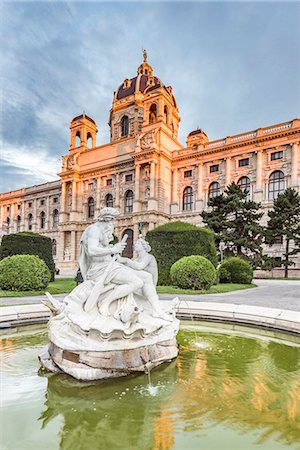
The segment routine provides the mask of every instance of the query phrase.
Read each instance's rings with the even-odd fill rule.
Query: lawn
[[[68,293],[77,285],[73,278],[57,278],[54,282],[50,282],[48,286],[45,290],[37,291],[8,291],[0,290],[0,297],[17,297],[34,296],[43,295],[47,291],[53,294],[57,294]],[[201,291],[187,290],[181,289],[171,286],[158,286],[156,291],[160,294],[207,294],[222,293],[229,292],[237,290],[246,289],[255,287],[254,283],[245,285],[241,284],[229,284],[220,284],[212,286],[210,290],[206,291]]]
[[[10,291],[0,290],[0,297],[17,297],[34,296],[43,295],[46,291],[52,294],[57,294],[68,293],[77,285],[73,278],[57,278],[54,282],[50,282],[47,288],[43,290],[39,291]]]
[[[201,291],[186,289],[182,289],[172,286],[157,286],[157,292],[160,294],[186,294],[190,295],[201,294],[212,294],[225,293],[233,291],[247,289],[256,287],[256,284],[248,284],[226,283],[219,283],[221,284],[213,285],[208,291]]]

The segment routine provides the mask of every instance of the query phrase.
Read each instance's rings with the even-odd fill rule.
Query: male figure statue
[[[96,223],[89,226],[84,232],[81,239],[80,269],[85,280],[90,280],[94,281],[94,286],[90,294],[85,303],[84,308],[88,313],[97,303],[101,315],[110,315],[109,309],[111,304],[115,301],[124,298],[131,294],[142,294],[152,307],[152,315],[168,321],[172,321],[172,317],[161,309],[151,273],[141,270],[135,270],[134,268],[127,266],[117,259],[126,246],[126,242],[122,241],[114,245],[109,244],[113,239],[114,224],[115,218],[120,214],[116,209],[108,207],[101,210]]]

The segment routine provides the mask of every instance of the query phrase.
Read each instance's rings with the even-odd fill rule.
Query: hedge
[[[222,283],[230,283],[251,284],[253,277],[253,268],[249,262],[239,257],[231,257],[226,259],[225,259],[218,269],[220,281]]]
[[[184,289],[207,290],[212,286],[216,278],[216,270],[212,263],[206,258],[202,256],[196,255],[191,256],[183,257],[172,265],[170,272],[172,284],[179,287]]]
[[[33,255],[16,255],[12,256],[8,256],[0,261],[0,288],[4,290],[15,291],[28,291],[45,289],[50,281],[51,275],[50,271],[44,261],[37,256]]]
[[[23,254],[39,256],[45,262],[49,269],[51,273],[51,281],[54,281],[55,271],[55,267],[52,252],[52,246],[51,239],[45,236],[36,233],[28,232],[20,232],[20,233],[5,235],[3,236],[0,249],[0,261],[8,256]]]
[[[205,227],[198,227],[189,223],[177,221],[168,223],[160,226],[148,232],[146,238],[151,246],[153,254],[157,260],[159,273],[158,280],[159,285],[171,285],[170,269],[174,262],[185,256],[196,255],[206,256],[211,261],[214,266],[217,264],[217,254],[213,232],[209,229]]]

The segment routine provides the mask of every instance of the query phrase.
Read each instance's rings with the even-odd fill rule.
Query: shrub
[[[172,283],[177,286],[184,289],[207,290],[212,286],[216,278],[216,270],[212,263],[206,258],[202,256],[192,255],[180,259],[172,265],[170,272]]]
[[[16,255],[7,257],[0,261],[0,288],[4,290],[17,291],[40,290],[46,288],[51,278],[51,274],[49,269],[43,260],[41,260],[38,256],[32,255]]]
[[[51,273],[51,281],[55,280],[54,279],[55,269],[52,252],[52,246],[51,239],[45,236],[40,235],[36,233],[28,232],[22,232],[14,234],[4,235],[1,243],[0,252],[0,260],[9,256],[24,254],[29,255],[34,255],[38,256],[45,262],[49,269]]]
[[[230,257],[223,262],[219,268],[219,272],[220,282],[227,283],[233,283],[250,284],[253,278],[253,269],[250,263],[246,261],[239,257]]]
[[[211,261],[213,265],[217,265],[217,255],[213,232],[209,229],[204,227],[198,227],[192,224],[178,221],[168,223],[148,232],[146,238],[149,242],[151,246],[153,254],[157,260],[159,273],[158,280],[158,285],[169,285],[171,282],[170,273],[170,269],[173,263],[174,263],[184,256],[197,255],[205,256]]]

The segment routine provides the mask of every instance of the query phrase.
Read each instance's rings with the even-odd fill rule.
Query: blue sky
[[[300,103],[300,41],[299,4],[294,2],[117,2],[8,2],[2,4],[2,42],[1,51],[2,107],[1,176],[0,191],[7,191],[55,179],[60,169],[60,157],[68,152],[70,120],[84,109],[98,124],[98,146],[109,141],[108,117],[114,91],[125,78],[135,76],[137,68],[142,60],[142,46],[148,50],[148,61],[165,84],[172,85],[181,115],[179,140],[184,144],[189,131],[199,126],[206,132],[211,140],[273,124],[299,117]]]

